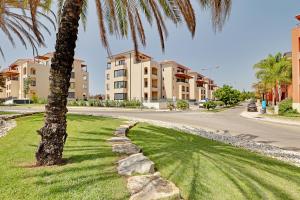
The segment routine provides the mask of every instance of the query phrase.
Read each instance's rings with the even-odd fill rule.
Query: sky
[[[274,54],[278,52],[286,52],[291,50],[291,29],[296,26],[297,22],[294,17],[300,13],[300,0],[232,0],[232,7],[231,14],[222,31],[215,33],[212,28],[209,10],[203,10],[195,1],[197,0],[192,0],[197,16],[197,27],[195,36],[193,39],[187,29],[185,24],[182,24],[177,27],[167,20],[167,27],[169,31],[169,35],[166,42],[165,52],[162,52],[156,27],[145,26],[146,31],[147,45],[144,49],[141,45],[139,50],[154,58],[155,61],[170,60],[174,60],[199,72],[214,79],[218,85],[228,84],[240,90],[251,90],[251,86],[255,79],[253,65],[270,54]],[[107,56],[106,50],[102,46],[99,37],[99,32],[94,1],[89,0],[87,30],[83,31],[82,24],[80,27],[76,50],[76,57],[83,59],[86,61],[90,75],[90,94],[104,94],[104,85]],[[11,46],[6,37],[0,34],[0,43],[5,52],[5,61],[0,57],[0,65],[3,69],[18,58],[28,58],[32,57],[32,49],[27,50],[18,43],[16,49]],[[122,39],[111,36],[109,40],[112,53],[114,54],[132,49],[133,46],[129,36],[128,39]],[[50,36],[46,36],[46,40],[47,48],[39,48],[39,54],[43,54],[54,50],[55,42],[55,29]],[[211,70],[202,70],[207,68]]]

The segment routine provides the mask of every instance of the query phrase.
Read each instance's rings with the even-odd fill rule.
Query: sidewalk
[[[295,121],[286,119],[278,119],[266,116],[263,115],[258,112],[251,112],[243,111],[240,115],[240,116],[245,118],[257,120],[269,122],[276,123],[284,124],[289,125],[300,126],[300,122]]]

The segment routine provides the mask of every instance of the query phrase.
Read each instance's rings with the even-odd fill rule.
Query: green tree
[[[74,52],[76,45],[80,16],[84,22],[87,9],[87,0],[58,0],[59,14],[58,13],[59,22],[59,27],[57,35],[54,57],[52,58],[50,74],[50,93],[46,107],[45,125],[39,131],[41,138],[40,144],[36,153],[37,165],[52,165],[60,163],[62,160],[63,147],[67,137],[66,128],[67,99],[74,56]],[[134,46],[137,59],[138,43],[138,37],[142,45],[146,45],[146,37],[142,20],[143,18],[152,25],[154,20],[159,34],[162,50],[165,46],[164,42],[168,32],[165,23],[164,13],[173,23],[178,24],[184,21],[190,31],[194,36],[196,27],[196,19],[193,7],[190,0],[141,0],[137,1],[133,0],[95,0],[99,24],[100,36],[103,46],[109,51],[109,47],[107,37],[107,26],[109,34],[116,34],[126,38],[130,33]],[[203,8],[211,8],[212,12],[212,19],[214,30],[220,30],[230,10],[231,4],[231,0],[199,0],[200,4]],[[31,2],[32,8],[37,0]],[[144,18],[140,15],[144,14]]]
[[[32,81],[30,77],[28,77],[24,79],[23,82],[23,87],[24,97],[27,98],[28,93],[29,95],[30,85]]]
[[[281,101],[282,92],[281,89],[281,85],[290,83],[292,78],[292,69],[291,60],[286,57],[282,56],[282,54],[278,52],[275,56],[271,55],[270,55],[265,59],[262,60],[253,67],[256,71],[256,76],[259,81],[263,84],[266,85],[266,88],[271,88],[272,94],[272,104],[275,105],[276,103],[276,86],[278,89],[279,101]]]
[[[223,102],[226,106],[230,105],[234,105],[240,102],[240,91],[239,91],[235,89],[231,86],[227,85],[222,86],[224,87],[218,89],[214,92],[214,96],[219,100]]]

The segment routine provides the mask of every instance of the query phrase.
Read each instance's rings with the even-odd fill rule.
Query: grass
[[[118,158],[116,154],[112,153],[111,148],[105,140],[112,136],[112,132],[121,122],[120,120],[88,116],[84,116],[72,115],[68,116],[68,131],[69,135],[64,152],[64,157],[68,162],[66,165],[40,168],[33,168],[27,167],[35,162],[34,153],[37,148],[39,137],[35,130],[39,129],[43,123],[42,115],[34,115],[34,116],[17,119],[18,126],[14,129],[6,136],[0,139],[0,199],[6,200],[10,200],[20,199],[25,200],[52,199],[50,200],[71,199],[73,200],[90,199],[115,200],[128,199],[129,195],[126,188],[126,180],[117,174],[115,161],[116,162]]]
[[[269,114],[265,114],[261,115],[264,117],[268,117],[278,119],[286,120],[299,121],[300,123],[300,114],[296,113],[287,113],[283,115]]]
[[[15,114],[19,114],[16,112],[12,112],[4,111],[0,111],[0,115],[4,115]]]
[[[157,127],[145,124],[141,124],[131,130],[129,136],[133,141],[143,149],[144,154],[150,157],[155,163],[158,170],[162,175],[175,183],[180,189],[184,198],[189,200],[214,199],[283,199],[288,200],[300,198],[300,168],[254,153],[217,142],[169,129]]]

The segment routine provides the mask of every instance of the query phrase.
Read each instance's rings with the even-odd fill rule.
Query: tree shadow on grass
[[[300,196],[300,168],[254,153],[200,137],[180,132],[170,129],[160,128],[142,124],[131,130],[129,136],[135,143],[143,148],[144,153],[150,157],[155,163],[158,170],[162,172],[162,175],[174,181],[180,188],[185,198],[190,199],[207,199],[221,197],[218,193],[224,192],[223,198],[265,199],[263,198],[296,199]]]

